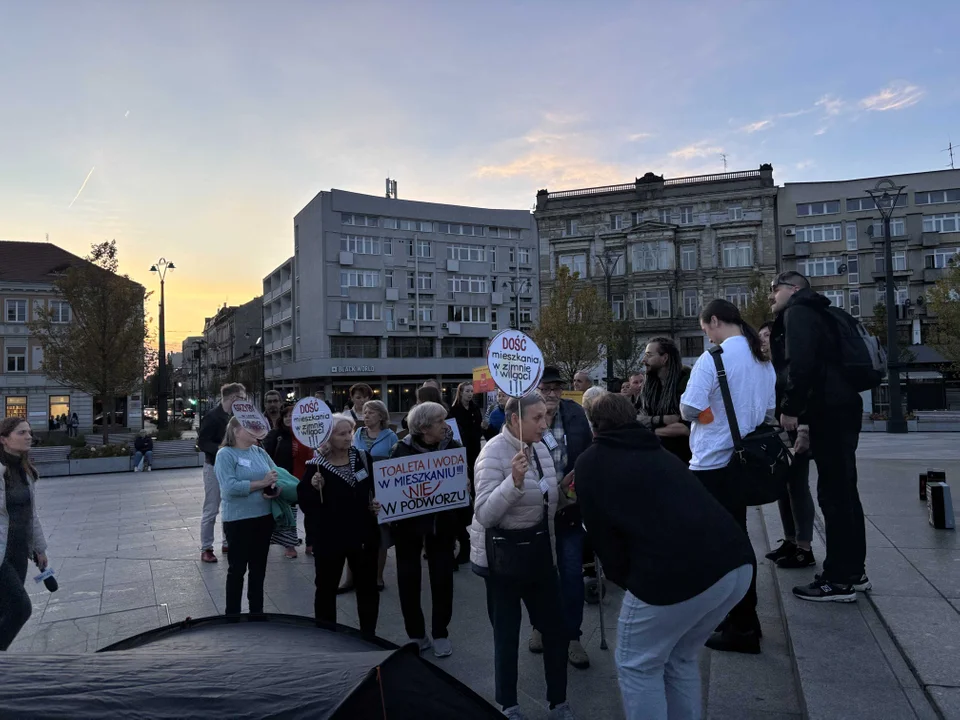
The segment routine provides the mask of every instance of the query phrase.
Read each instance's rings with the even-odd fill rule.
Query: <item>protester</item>
[[[567,678],[566,672],[568,636],[560,600],[560,582],[553,553],[554,519],[559,496],[558,477],[548,449],[541,441],[548,432],[547,405],[538,391],[521,398],[510,398],[506,405],[506,420],[502,432],[483,446],[475,468],[476,499],[474,519],[470,527],[472,570],[485,579],[488,613],[494,633],[494,671],[496,700],[508,718],[524,719],[517,696],[519,630],[521,619],[521,602],[526,606],[532,621],[542,634],[544,669],[551,718],[561,719],[574,717],[566,700]],[[539,528],[548,532],[548,541],[523,575],[510,574],[494,562],[497,558],[488,557],[488,535],[500,529],[506,532]]]
[[[387,459],[399,440],[395,432],[389,428],[389,413],[383,402],[376,400],[370,400],[363,406],[363,426],[357,429],[353,441],[358,450],[366,452],[376,461]],[[388,550],[392,543],[388,525],[383,523],[380,527],[380,545],[377,564],[377,588],[382,592],[385,588],[383,575],[387,559]],[[346,585],[352,588],[354,584],[349,570]]]
[[[633,403],[633,395],[631,383],[628,379],[621,384],[620,393],[621,394],[629,398]]]
[[[145,462],[144,467],[145,471],[152,471],[153,447],[153,438],[147,434],[146,430],[142,430],[134,440],[134,445],[135,453],[133,459],[133,468],[135,472],[139,472],[141,459]]]
[[[71,417],[68,426],[68,436],[78,437],[79,419],[78,415],[75,411]]]
[[[305,522],[315,540],[315,617],[318,623],[336,623],[338,587],[345,561],[350,568],[355,586],[359,627],[364,635],[375,637],[379,610],[379,596],[376,585],[377,563],[380,535],[377,520],[380,505],[375,501],[371,455],[353,445],[354,422],[350,416],[336,414],[331,420],[331,434],[322,452],[310,462],[298,488],[298,498],[305,515]]]
[[[453,601],[454,544],[460,521],[458,509],[450,509],[397,521],[391,524],[391,532],[395,545],[399,593],[404,623],[408,637],[419,645],[421,653],[431,648],[431,640],[427,635],[421,605],[421,551],[426,550],[429,571],[432,606],[432,629],[434,656],[445,657],[452,654],[452,645],[449,639],[448,627],[452,617]],[[398,458],[462,447],[452,437],[452,432],[446,423],[447,409],[436,402],[420,402],[407,415],[410,433],[394,447],[391,457]]]
[[[639,412],[641,397],[641,391],[645,381],[645,376],[641,370],[630,375],[629,379],[631,400]]]
[[[30,559],[42,573],[47,567],[46,542],[40,522],[35,499],[35,484],[39,476],[28,456],[33,441],[30,423],[18,417],[6,417],[0,421],[0,515],[0,651],[6,651],[32,615],[32,604],[24,586]]]
[[[264,398],[264,415],[268,421],[271,429],[276,428],[281,416],[281,408],[282,400],[279,391],[275,390],[270,390],[265,393]]]
[[[474,390],[472,382],[465,382],[458,385],[454,401],[448,414],[457,424],[462,444],[466,450],[468,476],[470,483],[470,493],[473,497],[474,465],[479,454],[484,431],[482,413],[478,406],[473,402]],[[456,557],[457,566],[470,563],[470,543],[468,529],[473,517],[472,506],[461,509],[462,524],[457,533],[458,553]]]
[[[370,401],[373,397],[373,392],[371,387],[365,383],[356,383],[350,387],[349,394],[351,401],[351,405],[346,408],[346,412],[354,422],[355,426],[363,424],[363,409],[366,402]]]
[[[581,405],[587,417],[589,424],[589,407],[598,398],[608,392],[607,390],[599,386],[592,386],[584,392],[582,399]]]
[[[216,520],[220,509],[221,499],[220,488],[214,468],[216,457],[226,432],[227,425],[232,415],[232,405],[236,400],[245,398],[245,387],[239,383],[229,383],[221,386],[221,400],[219,404],[205,413],[201,421],[198,433],[197,447],[206,455],[203,469],[204,497],[201,519],[201,562],[216,563],[217,558],[213,551]],[[224,531],[221,549],[223,553],[227,553],[229,543]]]
[[[221,447],[216,456],[215,471],[222,499],[223,528],[230,547],[226,585],[226,600],[225,615],[240,614],[245,573],[247,575],[247,595],[250,614],[263,613],[263,588],[271,536],[274,528],[271,491],[277,480],[276,466],[265,451],[258,445],[256,437],[244,428],[236,418],[229,418]]]
[[[417,389],[415,394],[416,402],[414,406],[427,402],[431,402],[439,404],[449,411],[448,406],[444,403],[439,387],[435,385],[436,381],[428,380],[421,387]],[[409,431],[408,418],[410,413],[401,420],[401,426],[404,431]]]
[[[573,387],[576,392],[583,392],[593,386],[593,382],[587,373],[580,371],[574,375],[573,382]]]
[[[733,457],[733,441],[719,385],[715,364],[709,352],[704,352],[694,366],[681,401],[681,414],[692,423],[690,442],[692,457],[689,467],[712,495],[729,511],[747,536],[746,506],[739,490],[738,466],[730,464]],[[726,300],[715,299],[706,306],[700,316],[701,327],[712,343],[721,347],[723,363],[741,436],[746,436],[767,419],[772,419],[775,411],[775,371],[764,355],[761,341],[755,330],[743,320],[737,307]],[[724,624],[706,643],[711,649],[755,654],[760,652],[761,627],[756,611],[755,569],[747,594],[730,611]]]
[[[690,368],[683,366],[679,350],[671,338],[659,337],[650,341],[646,346],[643,361],[647,371],[640,393],[638,421],[657,435],[664,447],[686,463],[690,461],[689,434],[689,425],[683,421],[680,415],[680,400],[690,376]]]
[[[505,419],[505,406],[509,397],[503,391],[498,389],[496,395],[496,402],[491,408],[487,421],[487,427],[485,433],[485,437],[489,439],[499,434],[503,426]]]
[[[787,477],[787,493],[778,500],[778,507],[785,537],[774,551],[766,553],[765,557],[773,561],[780,567],[790,569],[809,567],[816,564],[811,545],[813,533],[814,505],[809,486],[809,425],[800,425],[797,429],[793,447],[794,455]],[[770,341],[773,322],[766,322],[758,330],[766,356],[772,360]],[[779,417],[784,384],[787,378],[775,361],[774,366],[777,371],[777,416]]]
[[[827,543],[822,575],[818,574],[810,584],[794,587],[793,594],[803,600],[849,602],[856,600],[856,592],[871,589],[871,584],[865,573],[866,543],[863,511],[857,487],[856,453],[862,421],[862,401],[859,394],[846,378],[838,351],[838,327],[826,313],[831,301],[811,290],[807,279],[798,272],[790,271],[781,274],[773,281],[770,297],[771,307],[777,316],[771,335],[771,347],[774,363],[783,377],[783,395],[780,405],[780,423],[786,431],[796,431],[801,424],[809,426],[809,443],[818,474],[818,500],[823,514]]]
[[[263,441],[262,445],[275,464],[297,478],[302,477],[302,470],[299,476],[295,471],[294,448],[295,439],[291,427],[291,420],[294,403],[285,403],[278,410],[278,415],[276,423]],[[288,559],[296,559],[298,554],[296,549],[302,542],[297,533],[296,526],[297,505],[291,505],[293,524],[289,526],[276,525],[271,536],[271,544],[276,544],[284,547],[284,556]],[[312,451],[307,459],[313,455]]]

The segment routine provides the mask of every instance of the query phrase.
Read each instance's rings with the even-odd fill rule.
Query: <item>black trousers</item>
[[[228,558],[228,570],[226,582],[226,614],[240,614],[245,574],[247,575],[247,595],[250,614],[263,613],[264,595],[264,581],[271,537],[275,524],[272,514],[254,518],[224,522],[223,527],[229,549]]]
[[[315,583],[315,618],[318,622],[337,623],[337,592],[343,568],[346,561],[353,576],[360,630],[365,635],[375,636],[379,610],[379,594],[377,583],[378,548],[376,545],[347,549],[324,543],[314,547],[314,557],[316,574]]]
[[[818,471],[817,496],[824,520],[826,535],[826,556],[823,563],[823,573],[827,579],[842,583],[859,580],[865,571],[866,548],[864,515],[857,487],[858,481],[856,454],[862,421],[862,409],[859,405],[846,408],[832,408],[830,413],[819,414],[809,420],[811,449]]]
[[[448,638],[448,626],[452,618],[453,602],[454,534],[447,533],[423,535],[407,531],[394,534],[400,602],[406,632],[409,638],[420,639],[426,636],[425,622],[421,606],[421,584],[422,574],[421,553],[426,550],[430,581],[432,608],[432,637],[437,638]]]
[[[17,568],[8,560],[4,560],[0,565],[0,651],[6,651],[15,639],[19,632],[29,619],[32,613],[32,605],[24,586],[27,568],[27,560],[17,564]]]
[[[743,531],[747,536],[747,507],[742,500],[742,495],[736,478],[730,468],[726,467],[717,470],[693,471],[704,486],[713,496],[734,518]],[[740,632],[746,632],[759,629],[760,625],[756,611],[757,603],[756,580],[756,561],[754,561],[753,573],[750,586],[746,594],[728,614],[727,621],[732,628]]]
[[[542,577],[519,581],[493,576],[485,576],[488,615],[493,628],[495,656],[495,698],[503,709],[517,705],[518,653],[521,618],[521,602],[526,606],[532,625],[542,632],[544,650],[543,657],[548,702],[553,706],[566,701],[568,637],[562,611],[559,576],[554,568]]]

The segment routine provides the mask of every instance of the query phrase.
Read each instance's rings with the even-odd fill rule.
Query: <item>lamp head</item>
[[[152,265],[149,271],[152,272],[158,272],[158,269],[156,265]]]
[[[171,262],[167,265],[167,269],[171,270],[176,269],[176,265],[175,267],[174,263]]]

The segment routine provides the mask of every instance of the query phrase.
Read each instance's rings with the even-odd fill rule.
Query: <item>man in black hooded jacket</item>
[[[853,602],[857,591],[870,589],[870,583],[865,573],[866,542],[864,516],[857,488],[856,453],[862,421],[862,401],[859,394],[846,379],[838,352],[838,330],[827,309],[831,301],[811,290],[808,280],[801,273],[786,271],[772,282],[770,301],[776,318],[771,335],[771,352],[774,365],[783,380],[780,423],[787,431],[795,431],[800,423],[810,427],[810,446],[818,471],[817,495],[824,519],[827,541],[826,557],[823,563],[823,573],[817,575],[812,583],[794,588],[793,593],[801,599],[820,602]]]

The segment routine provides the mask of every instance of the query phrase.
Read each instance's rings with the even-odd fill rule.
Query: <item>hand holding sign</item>
[[[241,426],[259,440],[265,438],[269,431],[269,424],[264,416],[253,403],[244,399],[235,401],[232,405],[232,412],[239,422]]]
[[[292,410],[291,419],[292,430],[298,441],[311,448],[318,449],[328,438],[332,429],[331,419],[333,414],[324,401],[314,397],[305,397],[297,402]]]

